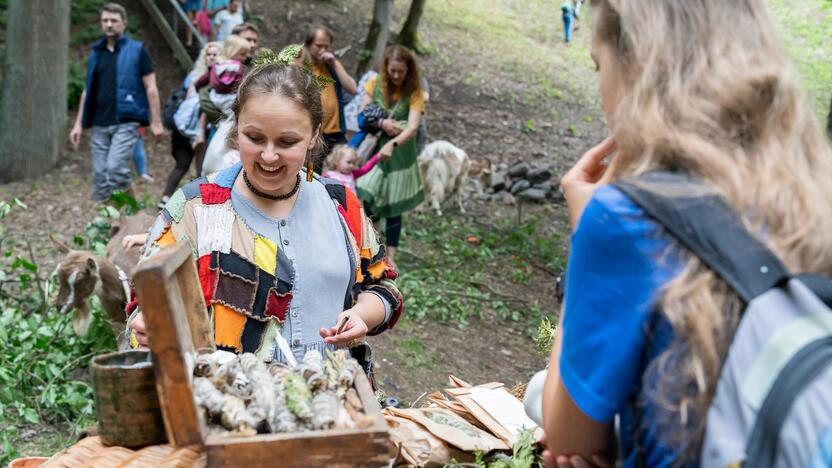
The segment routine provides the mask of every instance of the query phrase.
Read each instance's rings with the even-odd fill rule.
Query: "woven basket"
[[[166,442],[165,430],[155,386],[153,368],[148,351],[127,351],[96,356],[90,366],[99,425],[98,430],[102,443],[107,446],[138,447]]]
[[[72,446],[55,455],[39,468],[73,468],[84,465],[87,462],[99,452],[104,449],[99,437],[89,437],[84,439]]]

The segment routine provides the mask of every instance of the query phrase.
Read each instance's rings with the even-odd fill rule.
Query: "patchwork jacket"
[[[239,163],[208,178],[203,177],[192,181],[174,194],[160,214],[149,233],[143,259],[149,258],[165,246],[180,242],[188,242],[197,263],[201,288],[211,319],[218,348],[236,352],[253,352],[266,361],[283,358],[275,343],[275,335],[281,332],[290,310],[293,316],[316,312],[291,307],[295,290],[295,263],[282,244],[259,234],[251,228],[235,209],[244,202],[236,192],[232,197],[232,186],[241,169]],[[368,333],[374,335],[394,326],[403,312],[403,299],[395,284],[396,272],[384,261],[385,248],[377,242],[376,234],[355,193],[336,181],[328,179],[315,179],[311,184],[321,184],[330,198],[322,206],[330,206],[339,222],[345,243],[350,265],[349,282],[343,302],[343,311],[353,306],[359,294],[367,292],[379,295],[387,309],[387,320]],[[303,343],[297,339],[289,340],[294,352],[301,355],[310,348],[324,348],[323,342]],[[128,314],[137,308],[135,301],[128,306]],[[300,338],[300,331],[292,331],[293,337]],[[319,190],[319,187],[309,187],[302,190]],[[286,224],[281,220],[270,220],[275,223]],[[327,262],[325,257],[315,261]]]

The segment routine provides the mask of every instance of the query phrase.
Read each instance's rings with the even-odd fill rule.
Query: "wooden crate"
[[[364,411],[374,419],[372,427],[361,429],[327,430],[303,433],[270,434],[247,437],[209,437],[193,395],[192,373],[197,350],[215,350],[194,260],[188,247],[182,243],[164,249],[139,266],[134,275],[136,290],[144,315],[153,359],[157,390],[169,443],[174,447],[201,446],[206,453],[208,467],[242,466],[249,467],[308,467],[387,466],[391,458],[388,428],[366,377],[361,372],[356,377],[355,388],[364,406]]]

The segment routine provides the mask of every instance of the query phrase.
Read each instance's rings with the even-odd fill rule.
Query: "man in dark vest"
[[[130,39],[126,33],[127,12],[120,4],[108,3],[100,9],[100,24],[105,36],[93,46],[88,63],[85,86],[80,98],[79,111],[69,137],[72,145],[77,149],[80,142],[83,128],[91,128],[90,143],[93,169],[92,196],[95,201],[106,201],[114,190],[124,190],[132,194],[132,178],[130,162],[139,132],[139,127],[150,125],[150,131],[156,140],[164,134],[161,120],[160,105],[153,64],[142,42]]]
[[[312,62],[314,75],[325,77],[333,81],[320,93],[324,116],[322,124],[322,130],[324,141],[326,145],[322,158],[328,155],[334,145],[346,142],[345,133],[347,129],[345,121],[344,107],[350,98],[347,93],[354,96],[357,92],[356,82],[346,71],[340,62],[331,51],[333,40],[333,34],[330,29],[321,25],[310,28],[305,39],[305,47],[307,56]],[[316,165],[316,171],[321,166]]]

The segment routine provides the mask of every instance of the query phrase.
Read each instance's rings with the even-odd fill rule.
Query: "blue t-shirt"
[[[673,338],[672,329],[662,317],[654,314],[661,288],[678,274],[684,265],[680,259],[676,242],[623,193],[614,187],[602,187],[597,190],[587,206],[573,235],[567,275],[560,369],[563,384],[577,406],[592,419],[605,424],[612,424],[616,415],[620,417],[620,444],[624,466],[635,466],[634,421],[631,401],[634,389],[640,386],[646,363],[668,347]],[[679,447],[664,447],[654,438],[656,416],[662,410],[648,399],[641,413],[641,441],[648,466],[670,466],[678,457]],[[647,330],[652,330],[648,341]]]

